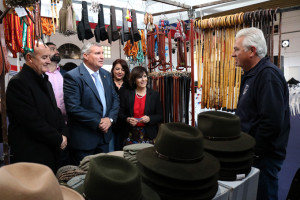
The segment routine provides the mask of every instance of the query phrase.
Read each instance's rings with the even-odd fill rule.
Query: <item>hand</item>
[[[150,117],[146,115],[142,117],[140,121],[142,123],[148,123],[150,121]]]
[[[107,133],[109,128],[110,128],[111,124],[111,122],[109,118],[107,117],[103,118],[102,117],[99,125],[99,129],[105,133]]]
[[[128,123],[132,126],[137,126],[135,125],[139,122],[138,121],[137,119],[132,117],[128,117],[127,120]]]
[[[63,140],[60,146],[60,147],[63,151],[66,147],[67,145],[67,137],[63,135],[62,134],[62,138]]]

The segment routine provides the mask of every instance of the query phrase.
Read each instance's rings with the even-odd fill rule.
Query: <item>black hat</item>
[[[147,184],[158,193],[164,200],[173,199],[171,200],[183,199],[187,200],[198,199],[210,199],[214,197],[218,189],[218,180],[220,165],[216,158],[209,154],[203,151],[203,134],[197,128],[181,123],[168,123],[160,126],[154,147],[146,148],[138,152],[137,156],[138,164],[143,180]]]
[[[206,111],[208,112],[203,112],[198,115],[198,127],[202,132],[204,136],[204,148],[210,150],[218,151],[223,152],[236,152],[245,151],[253,148],[255,144],[255,139],[251,136],[241,131],[240,119],[238,116],[228,113],[217,111]]]
[[[150,188],[146,185],[141,182],[141,177],[137,168],[130,162],[122,157],[116,156],[103,155],[98,157],[93,158],[90,162],[90,166],[83,185],[76,189],[78,191],[86,196],[90,200],[106,200],[104,199],[117,200],[121,199],[124,200],[157,200],[161,198]]]
[[[254,153],[253,148],[255,144],[255,139],[251,136],[245,133],[241,132],[240,123],[240,118],[234,115],[228,113],[216,111],[209,111],[198,114],[198,128],[203,132],[204,136],[204,149],[209,153],[215,156],[220,162],[221,167],[220,172],[220,180],[232,181],[244,178],[248,175],[251,170],[251,167],[253,163]]]
[[[137,155],[138,162],[143,166],[163,176],[184,181],[191,181],[202,180],[211,177],[219,171],[220,167],[218,160],[211,155],[203,151],[203,135],[197,128],[181,123],[168,123],[160,126],[154,147],[147,148],[140,151]]]

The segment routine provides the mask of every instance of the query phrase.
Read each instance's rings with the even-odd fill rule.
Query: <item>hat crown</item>
[[[122,199],[127,200],[137,200],[141,199],[142,194],[141,190],[141,178],[135,166],[131,163],[125,159],[120,157],[114,156],[108,156],[104,155],[91,159],[89,169],[85,179],[84,186],[84,192],[87,197],[91,200],[105,199],[116,200]],[[117,192],[112,190],[117,189]]]
[[[238,116],[228,113],[217,111],[207,111],[199,114],[198,115],[198,127],[202,132],[205,138],[210,139],[226,140],[230,139],[234,139],[240,136],[241,132],[240,119]]]
[[[60,186],[51,169],[44,165],[32,163],[17,163],[4,166],[0,168],[0,199],[11,200],[62,200],[64,199],[62,191]],[[77,197],[73,200],[84,199],[74,191],[67,193]],[[72,193],[76,193],[75,195]]]
[[[157,153],[165,158],[175,161],[195,161],[201,159],[203,156],[203,135],[200,130],[194,127],[181,123],[167,123],[160,126],[154,147]]]

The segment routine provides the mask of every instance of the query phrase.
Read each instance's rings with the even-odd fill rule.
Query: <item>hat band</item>
[[[221,141],[228,140],[233,140],[238,138],[242,135],[240,133],[239,135],[230,137],[220,137],[208,136],[204,136],[206,139],[211,140],[216,140],[218,141],[223,140]]]
[[[160,153],[156,150],[155,151],[155,152],[158,158],[169,161],[173,161],[177,162],[188,163],[197,162],[201,160],[203,160],[201,159],[205,156],[203,154],[199,157],[191,159],[186,159],[176,158],[172,158],[167,156]]]

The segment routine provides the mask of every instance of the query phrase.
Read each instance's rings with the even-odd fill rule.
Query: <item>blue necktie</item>
[[[95,81],[96,87],[98,91],[99,97],[100,95],[101,102],[103,106],[103,117],[105,116],[106,110],[106,103],[104,90],[103,86],[100,82],[100,81],[98,77],[98,73],[96,72],[91,75],[94,77]]]

